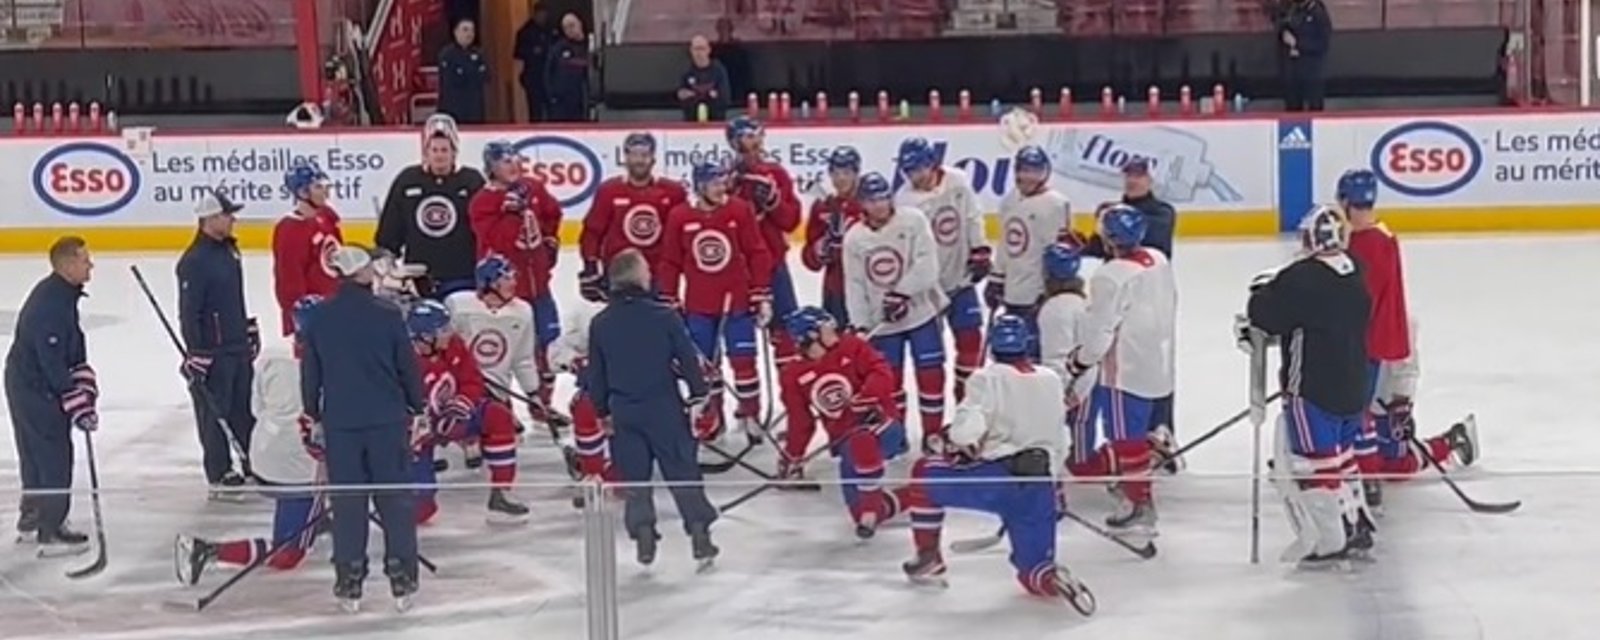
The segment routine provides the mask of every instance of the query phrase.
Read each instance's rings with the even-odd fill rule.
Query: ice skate
[[[527,506],[514,500],[506,489],[491,489],[487,505],[488,512],[487,521],[491,524],[521,524],[526,522],[530,511]]]
[[[449,468],[449,461],[443,458],[437,458],[432,462],[433,470],[436,474],[446,472]]]
[[[1056,565],[1054,574],[1051,578],[1056,595],[1060,597],[1081,614],[1087,617],[1093,615],[1097,609],[1097,602],[1093,594],[1086,585],[1074,577],[1066,567],[1061,565]]]
[[[1375,544],[1374,535],[1376,528],[1363,512],[1354,524],[1345,521],[1346,539],[1345,554],[1347,558],[1360,559],[1368,559]]]
[[[554,428],[559,431],[569,428],[572,424],[571,418],[556,410],[549,407],[548,403],[532,403],[529,407],[529,413],[532,421]]]
[[[749,447],[758,447],[765,443],[768,437],[766,427],[757,416],[753,415],[735,417],[739,430],[745,434]]]
[[[1383,504],[1383,489],[1381,481],[1375,480],[1365,480],[1361,481],[1365,504],[1376,515],[1381,515]]]
[[[476,441],[463,443],[461,446],[463,453],[465,467],[470,470],[475,470],[481,468],[483,464],[483,456],[481,447]]]
[[[902,568],[907,577],[913,584],[927,586],[948,587],[948,583],[944,576],[947,570],[946,566],[937,550],[920,550],[914,558],[903,563]]]
[[[1167,425],[1160,425],[1151,431],[1148,436],[1154,458],[1159,463],[1155,471],[1168,475],[1174,475],[1182,471],[1186,467],[1182,458],[1173,456],[1178,448],[1175,438]]]
[[[89,550],[88,537],[84,534],[70,530],[64,524],[54,531],[47,531],[41,530],[36,533],[35,540],[39,546],[38,557],[43,558],[56,558],[82,554]]]
[[[714,559],[720,554],[720,550],[712,541],[708,526],[704,525],[698,525],[691,528],[690,534],[693,559],[697,562],[696,573],[704,573],[713,567]]]
[[[17,535],[16,540],[17,544],[32,543],[36,541],[39,514],[37,509],[33,508],[25,501],[18,518],[16,525]]]
[[[237,503],[244,502],[247,497],[243,490],[246,485],[246,481],[244,477],[233,471],[229,471],[222,477],[220,481],[211,485],[209,499],[213,501]]]
[[[858,520],[855,527],[855,534],[858,540],[865,542],[873,538],[879,523],[878,513],[863,513]]]
[[[391,559],[386,561],[385,572],[390,581],[391,593],[396,611],[403,612],[409,610],[413,596],[419,589],[417,570],[414,562],[408,566],[398,559]]]
[[[570,478],[576,481],[582,480],[584,476],[579,464],[579,458],[575,448],[564,443],[561,448],[566,470]]]
[[[1469,415],[1462,421],[1457,423],[1448,429],[1444,435],[1454,459],[1460,466],[1465,467],[1473,465],[1479,456],[1479,443],[1475,415]]]
[[[336,578],[333,593],[338,602],[341,609],[349,613],[359,612],[363,588],[363,583],[367,573],[365,563],[352,563],[350,564],[335,564]]]
[[[821,490],[821,486],[817,483],[808,481],[801,466],[787,460],[781,460],[776,477],[780,482],[774,485],[778,491],[803,491],[808,492]],[[780,451],[780,457],[785,456]]]
[[[1105,523],[1112,531],[1113,535],[1124,536],[1155,537],[1157,533],[1156,526],[1158,520],[1156,511],[1152,502],[1134,502],[1130,500],[1125,500],[1120,503],[1118,512],[1106,518]]]
[[[192,586],[198,583],[201,575],[207,566],[217,559],[218,545],[202,539],[180,534],[176,537],[174,552],[174,566],[176,578],[181,585]]]
[[[634,532],[633,537],[636,549],[636,561],[642,566],[648,567],[653,563],[656,557],[658,543],[661,537],[653,527]]]

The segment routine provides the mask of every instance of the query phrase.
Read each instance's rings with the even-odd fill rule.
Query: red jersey
[[[774,266],[782,264],[788,248],[787,235],[798,228],[801,217],[801,208],[792,178],[784,167],[777,163],[763,160],[751,163],[740,162],[737,167],[733,188],[733,194],[751,203],[756,207],[762,235],[773,258]],[[759,199],[755,198],[756,184],[768,180],[779,195],[777,205],[770,211],[761,212]]]
[[[1381,224],[1352,232],[1349,241],[1349,252],[1362,267],[1365,281],[1372,301],[1372,311],[1367,335],[1368,355],[1372,360],[1387,361],[1401,361],[1411,356],[1409,324],[1400,251],[1397,238],[1386,226]]]
[[[740,312],[750,309],[751,292],[769,289],[772,270],[772,256],[762,238],[750,203],[736,198],[731,198],[714,209],[702,209],[690,204],[682,204],[669,212],[662,242],[659,267],[656,272],[657,286],[661,292],[683,302],[683,308],[689,312],[718,315],[731,311]],[[686,295],[679,297],[680,275],[684,283]]]
[[[673,208],[687,201],[687,193],[683,185],[675,181],[655,177],[643,185],[635,185],[624,176],[609,178],[599,186],[584,220],[579,242],[583,261],[607,261],[624,249],[635,248],[642,252],[653,269],[658,262],[659,247],[666,216]]]
[[[483,376],[475,359],[460,335],[451,335],[442,349],[430,356],[418,353],[418,362],[422,377],[422,384],[428,408],[437,410],[448,402],[459,397],[474,405],[486,397],[486,389]]]
[[[331,264],[331,256],[342,244],[342,233],[339,226],[340,218],[332,209],[324,206],[308,217],[296,211],[286,215],[275,224],[271,241],[273,260],[274,293],[280,309],[283,336],[292,334],[294,304],[304,296],[314,294],[324,296],[332,295],[337,286],[337,275]]]
[[[521,177],[509,186],[490,183],[473,195],[468,206],[471,225],[476,239],[476,257],[479,261],[491,253],[505,257],[517,271],[517,295],[530,301],[548,291],[549,280],[559,249],[559,229],[562,213],[559,203],[540,182]],[[525,205],[515,210],[507,210],[507,198],[514,192],[518,192]]]
[[[864,212],[859,203],[853,198],[836,195],[814,201],[807,220],[805,244],[802,253],[802,262],[810,270],[823,273],[823,290],[825,294],[843,296],[842,246],[844,233],[850,225],[861,219]],[[832,246],[825,256],[823,252],[828,246],[830,241]]]
[[[780,387],[791,433],[786,445],[790,459],[799,459],[807,453],[804,449],[812,439],[814,416],[822,421],[830,441],[838,438],[856,425],[857,414],[876,408],[886,419],[896,420],[900,418],[893,395],[897,386],[894,374],[885,358],[864,339],[850,333],[841,333],[839,341],[818,360],[800,359],[781,368]]]

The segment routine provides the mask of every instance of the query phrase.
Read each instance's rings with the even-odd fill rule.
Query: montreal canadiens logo
[[[338,240],[332,236],[318,231],[313,237],[312,241],[321,257],[320,261],[322,270],[330,277],[337,277],[338,274],[333,265],[333,256],[341,246]]]
[[[453,373],[431,373],[424,376],[424,384],[428,390],[430,405],[437,408],[457,395],[457,384]]]
[[[903,272],[904,260],[900,252],[891,247],[877,247],[868,251],[864,257],[865,269],[869,281],[880,287],[890,288],[898,284]]]
[[[1003,240],[1007,251],[1007,255],[1011,257],[1019,257],[1026,252],[1031,242],[1030,233],[1025,220],[1018,218],[1013,218],[1006,221],[1003,230]]]
[[[854,394],[853,386],[848,379],[838,373],[829,373],[821,376],[811,387],[810,399],[813,406],[825,417],[833,418],[842,415],[849,405]]]
[[[659,214],[655,207],[649,204],[639,204],[632,207],[624,214],[623,223],[624,236],[635,246],[646,247],[654,246],[660,237],[661,233],[661,223]]]
[[[697,265],[701,271],[709,273],[719,272],[728,266],[732,256],[731,243],[728,237],[719,230],[705,230],[696,236],[693,245],[693,252]]]
[[[1447,195],[1471,183],[1483,166],[1483,152],[1477,140],[1465,130],[1455,125],[1439,121],[1418,121],[1396,127],[1379,138],[1373,145],[1370,161],[1373,170],[1385,186],[1399,193],[1414,197],[1433,197]]]
[[[472,339],[470,348],[480,367],[486,369],[496,367],[504,361],[508,351],[506,337],[497,330],[490,329],[481,332]]]
[[[454,203],[449,198],[435,195],[424,199],[418,206],[416,212],[416,223],[418,228],[424,235],[434,238],[441,238],[453,232],[458,222],[458,213]]]
[[[940,245],[954,245],[959,237],[961,222],[960,216],[956,209],[952,207],[946,206],[939,209],[934,215],[931,223],[933,234]]]
[[[89,217],[109,215],[123,210],[137,197],[141,184],[141,175],[138,167],[128,156],[112,146],[94,142],[75,142],[56,147],[39,158],[33,169],[31,183],[38,198],[47,206],[66,215]]]

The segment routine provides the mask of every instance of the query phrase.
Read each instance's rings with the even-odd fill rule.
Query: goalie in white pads
[[[916,557],[902,566],[913,582],[935,580],[947,570],[939,552],[945,507],[972,509],[999,515],[1013,544],[1010,559],[1020,583],[1029,594],[1066,599],[1086,615],[1094,611],[1093,596],[1055,558],[1057,512],[1054,477],[1066,448],[1063,435],[1064,406],[1060,400],[1062,381],[1053,371],[1032,366],[1027,352],[1033,340],[1023,319],[1001,315],[989,329],[990,350],[995,362],[982,368],[971,378],[967,397],[959,404],[952,425],[929,439],[934,454],[917,461],[909,491],[898,492],[911,514]]]
[[[1001,246],[984,292],[985,303],[992,310],[1004,307],[1006,313],[1024,318],[1034,333],[1042,338],[1037,312],[1043,296],[1047,295],[1046,276],[1040,265],[1048,248],[1064,236],[1070,220],[1070,206],[1064,194],[1048,186],[1051,164],[1048,155],[1039,147],[1030,145],[1019,150],[1015,156],[1016,188],[1002,198],[1000,205]],[[1040,348],[1036,344],[1031,350],[1037,357]]]

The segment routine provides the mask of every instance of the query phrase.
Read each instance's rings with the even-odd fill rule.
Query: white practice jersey
[[[1078,388],[1069,388],[1074,382],[1067,370],[1067,362],[1082,345],[1086,329],[1088,302],[1084,296],[1070,293],[1061,293],[1050,297],[1041,304],[1038,313],[1039,341],[1042,365],[1062,378],[1063,394],[1070,393],[1080,401],[1086,400],[1088,391],[1092,388],[1093,373],[1087,373],[1078,380]]]
[[[923,213],[916,208],[896,206],[894,214],[883,227],[876,229],[865,223],[852,224],[843,239],[844,280],[847,310],[852,322],[882,335],[890,335],[916,328],[936,318],[949,303],[939,284],[933,235]],[[885,295],[892,291],[909,297],[909,311],[899,323],[883,324],[883,306]]]
[[[1415,398],[1420,372],[1420,365],[1417,316],[1413,315],[1409,318],[1410,355],[1401,361],[1382,361],[1379,367],[1376,391],[1371,410],[1377,414],[1385,414],[1386,410],[1383,405],[1398,397]]]
[[[1046,189],[1031,196],[1022,196],[1018,190],[1009,191],[1002,199],[1000,205],[1000,225],[1001,243],[994,261],[994,268],[991,278],[1005,282],[1004,304],[1031,307],[1037,303],[1044,290],[1043,256],[1045,249],[1058,239],[1070,221],[1070,206],[1065,195],[1053,189]]]
[[[1109,260],[1095,270],[1089,285],[1089,301],[1085,331],[1077,360],[1081,364],[1100,364],[1100,384],[1148,399],[1163,397],[1172,393],[1174,386],[1174,349],[1177,293],[1174,276],[1168,258],[1156,249],[1142,248],[1127,256]]]
[[[938,272],[938,284],[945,293],[951,293],[971,285],[967,265],[972,250],[986,246],[982,217],[975,194],[970,185],[970,179],[964,171],[951,167],[943,167],[937,184],[931,190],[923,191],[914,189],[909,181],[897,191],[894,201],[897,208],[911,207],[920,210],[927,216],[937,248]]]
[[[575,309],[571,310],[563,320],[562,327],[563,331],[548,347],[550,364],[559,371],[574,373],[581,370],[586,363],[588,343],[588,328],[597,310],[592,304],[586,301],[579,301]]]
[[[490,309],[473,291],[460,291],[447,296],[445,303],[451,312],[452,326],[468,346],[486,379],[490,381],[490,396],[504,395],[493,387],[497,385],[510,389],[521,388],[522,393],[533,394],[540,389],[540,381],[535,353],[536,347],[535,326],[531,305],[518,298],[496,309]]]
[[[1061,393],[1062,383],[1060,376],[1046,368],[1019,367],[1001,363],[990,363],[974,373],[967,381],[966,396],[957,407],[946,437],[953,444],[965,447],[976,445],[979,457],[986,460],[1001,459],[1030,448],[1044,449],[1050,454],[1052,471],[1063,467],[1066,444],[1065,428],[1066,410]]]
[[[293,485],[312,484],[317,478],[317,463],[305,450],[302,440],[299,421],[303,408],[300,389],[300,363],[289,350],[268,346],[256,360],[251,402],[256,421],[251,440],[250,455],[252,471],[263,479],[274,484]]]

